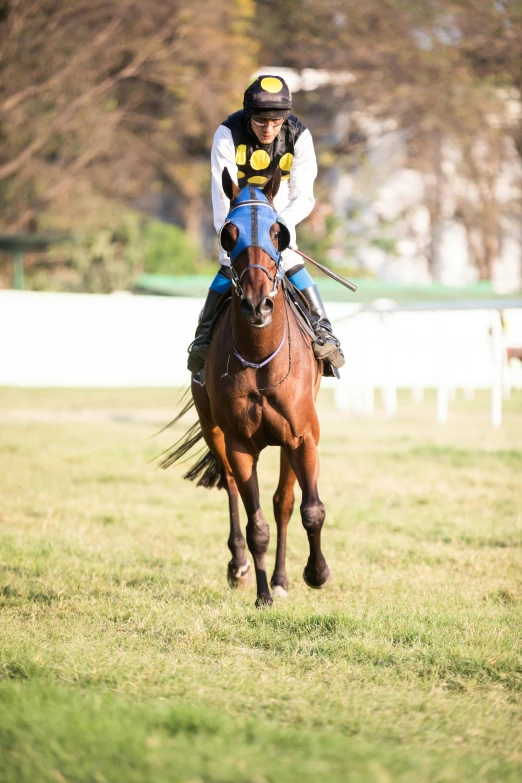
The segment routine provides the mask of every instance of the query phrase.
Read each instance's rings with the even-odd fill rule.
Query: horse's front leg
[[[225,479],[229,502],[230,530],[228,544],[232,557],[228,565],[227,574],[228,581],[231,587],[237,587],[246,588],[253,584],[253,578],[250,563],[245,556],[246,544],[241,529],[239,511],[239,497],[237,484],[229,467],[225,466]]]
[[[222,430],[216,426],[210,427],[203,422],[202,426],[206,441],[210,448],[219,458],[223,464],[225,487],[228,495],[229,505],[230,531],[227,544],[232,557],[228,564],[227,571],[227,578],[231,587],[246,588],[253,584],[253,576],[249,560],[245,556],[246,544],[241,529],[239,510],[239,499],[238,488],[230,465],[227,458],[224,438]]]
[[[294,450],[287,449],[286,453],[290,464],[297,477],[302,493],[301,513],[302,523],[308,535],[310,554],[303,576],[307,585],[316,589],[324,587],[331,579],[332,572],[325,559],[321,549],[321,532],[325,517],[325,508],[318,495],[318,486],[319,464],[317,444],[313,437],[309,436]]]
[[[238,489],[229,463],[227,459],[223,432],[213,421],[209,400],[206,388],[193,383],[192,392],[198,413],[203,434],[208,447],[218,458],[223,466],[225,486],[228,495],[230,526],[228,545],[232,558],[228,563],[227,572],[228,581],[231,587],[249,587],[253,582],[253,576],[250,563],[245,556],[246,544],[241,529],[239,511],[239,502]]]
[[[286,572],[286,551],[287,529],[294,508],[294,488],[296,476],[289,463],[285,452],[281,448],[279,483],[273,498],[274,514],[277,526],[277,545],[275,566],[271,581],[274,596],[287,598],[288,580]]]
[[[257,588],[256,606],[270,605],[273,603],[268,584],[266,569],[266,553],[268,548],[270,536],[269,526],[260,507],[258,482],[256,469],[258,457],[258,453],[253,451],[251,445],[227,436],[226,441],[226,454],[247,514],[247,544],[254,560]]]

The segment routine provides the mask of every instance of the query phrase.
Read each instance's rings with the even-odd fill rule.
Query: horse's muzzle
[[[239,307],[240,311],[251,325],[260,328],[267,326],[271,323],[272,314],[274,307],[274,303],[272,298],[268,296],[263,296],[261,300],[256,304],[244,295],[241,299]]]

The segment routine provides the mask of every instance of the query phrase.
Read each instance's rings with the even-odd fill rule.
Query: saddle
[[[298,288],[285,276],[283,278],[283,289],[285,297],[300,326],[310,337],[313,342],[323,345],[322,341],[318,336],[315,330],[317,318],[310,313],[308,303]],[[316,360],[322,362],[322,375],[325,377],[333,377],[340,378],[339,371],[335,368],[326,360]]]

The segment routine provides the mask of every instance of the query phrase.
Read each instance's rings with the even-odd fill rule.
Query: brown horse
[[[195,424],[182,444],[163,461],[164,468],[177,460],[202,434],[210,451],[185,477],[191,479],[199,477],[199,484],[225,486],[229,497],[230,533],[228,544],[232,557],[228,567],[228,578],[231,586],[243,586],[252,582],[252,576],[240,524],[238,498],[240,494],[247,514],[246,541],[254,561],[257,589],[256,606],[272,604],[266,569],[266,555],[270,535],[269,526],[261,508],[256,468],[260,452],[267,446],[281,446],[279,483],[273,499],[274,513],[277,525],[277,554],[271,585],[276,596],[287,596],[286,553],[287,528],[293,509],[296,477],[302,492],[301,519],[309,539],[310,553],[303,577],[308,586],[323,588],[332,575],[321,550],[321,534],[326,512],[318,494],[319,461],[318,457],[319,425],[315,402],[320,383],[322,367],[314,357],[309,337],[290,308],[280,284],[279,251],[285,231],[272,207],[271,217],[261,210],[267,235],[240,252],[233,262],[232,275],[234,283],[231,304],[218,318],[205,365],[203,386],[192,380],[192,395],[199,416],[200,432]],[[241,193],[250,199],[263,196],[272,204],[280,183],[280,171],[266,183],[262,193],[251,188],[238,189],[225,168],[222,186],[231,203],[231,213],[222,231],[221,244],[230,252],[239,240],[238,198]],[[271,254],[262,248],[269,241],[275,249]],[[258,228],[256,211],[256,240]]]

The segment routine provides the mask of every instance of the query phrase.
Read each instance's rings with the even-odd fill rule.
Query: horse
[[[228,495],[230,520],[228,580],[232,587],[245,587],[253,583],[251,565],[246,555],[246,543],[253,559],[257,590],[256,607],[273,604],[267,577],[266,555],[270,537],[270,529],[261,507],[257,471],[259,453],[267,446],[280,446],[280,469],[278,486],[273,497],[273,506],[277,529],[277,544],[275,566],[270,582],[275,597],[287,597],[286,550],[287,530],[294,506],[294,487],[297,479],[302,494],[301,519],[309,540],[309,556],[302,576],[309,588],[324,588],[333,576],[321,549],[321,533],[325,518],[325,508],[318,493],[320,427],[315,403],[322,375],[322,362],[315,359],[310,338],[283,292],[281,254],[290,241],[289,231],[273,207],[273,200],[279,188],[281,177],[280,169],[261,189],[248,185],[240,190],[225,168],[222,177],[223,189],[230,201],[230,212],[220,234],[220,244],[231,256],[231,301],[217,317],[204,369],[204,383],[196,375],[191,382],[192,398],[174,422],[194,404],[199,420],[161,463],[166,468],[179,459],[203,436],[209,450],[183,478],[198,480],[198,485],[224,487]],[[246,542],[240,526],[239,495],[247,513]]]

